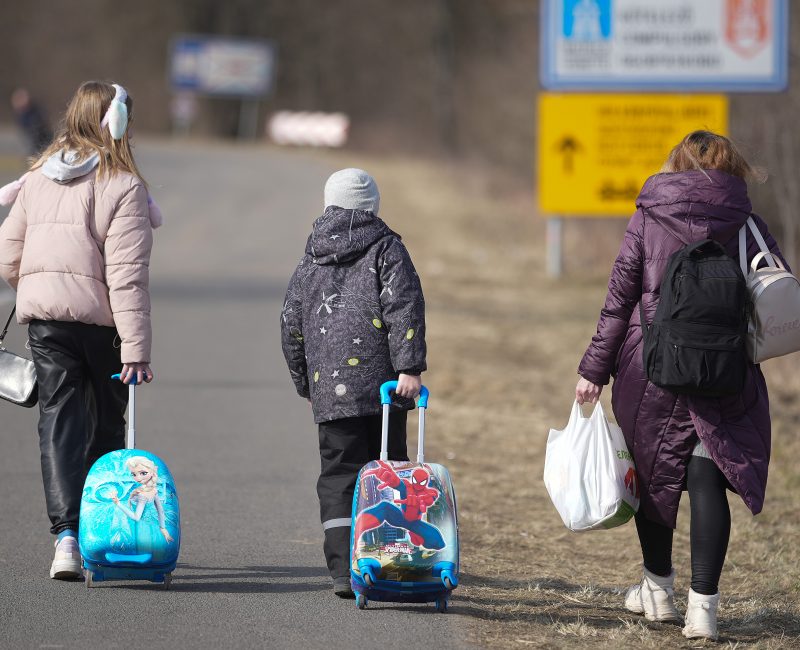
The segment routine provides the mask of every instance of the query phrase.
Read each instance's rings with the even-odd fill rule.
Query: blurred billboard
[[[274,49],[270,41],[258,39],[224,38],[200,35],[179,35],[172,40],[171,51],[170,79],[174,90],[189,91],[205,95],[217,95],[237,97],[263,97],[270,92],[274,80],[275,57]]]

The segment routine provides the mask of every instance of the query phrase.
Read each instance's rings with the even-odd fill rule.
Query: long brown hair
[[[762,183],[765,178],[764,172],[751,166],[744,157],[733,142],[727,137],[705,130],[698,130],[688,134],[671,151],[661,170],[662,173],[681,172],[691,170],[718,170],[741,178],[746,181],[751,180]]]
[[[32,165],[32,169],[39,167],[51,156],[62,150],[76,151],[80,160],[84,160],[95,153],[99,154],[98,175],[113,175],[118,172],[128,172],[143,180],[134,159],[129,138],[129,129],[133,114],[133,102],[129,93],[126,99],[129,119],[128,128],[120,140],[113,140],[107,127],[101,126],[101,121],[115,95],[115,90],[112,84],[99,81],[90,81],[82,83],[69,103],[57,135],[51,144]]]

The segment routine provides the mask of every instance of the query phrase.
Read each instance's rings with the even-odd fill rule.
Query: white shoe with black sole
[[[67,580],[74,579],[80,576],[82,572],[82,563],[77,541],[75,537],[71,536],[66,536],[55,542],[55,555],[50,570],[50,577],[54,579]]]

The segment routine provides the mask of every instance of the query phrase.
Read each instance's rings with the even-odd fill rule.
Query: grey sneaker
[[[355,595],[352,589],[350,579],[350,578],[346,576],[344,577],[338,577],[333,579],[333,589],[335,594],[340,598],[349,599],[355,598]]]
[[[75,537],[71,536],[66,536],[60,540],[56,540],[55,545],[55,555],[50,570],[50,577],[54,579],[68,580],[78,578],[81,574],[82,564],[77,541]]]

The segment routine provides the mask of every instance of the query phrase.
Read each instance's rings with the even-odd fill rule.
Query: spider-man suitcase
[[[354,494],[351,533],[351,582],[359,609],[365,609],[369,600],[399,602],[434,602],[438,611],[446,612],[450,594],[458,583],[459,557],[459,542],[455,494],[449,473],[443,465],[424,463],[425,414],[429,395],[427,388],[422,387],[419,400],[419,433],[417,462],[388,461],[388,424],[390,393],[398,385],[395,380],[381,385],[383,416],[381,459],[366,464],[359,473]]]
[[[172,475],[164,462],[154,454],[135,448],[135,387],[130,383],[126,449],[110,452],[98,459],[90,469],[83,488],[79,522],[79,547],[83,562],[86,586],[91,587],[93,583],[110,580],[146,580],[162,584],[169,589],[172,572],[176,566],[180,547],[179,502]]]

